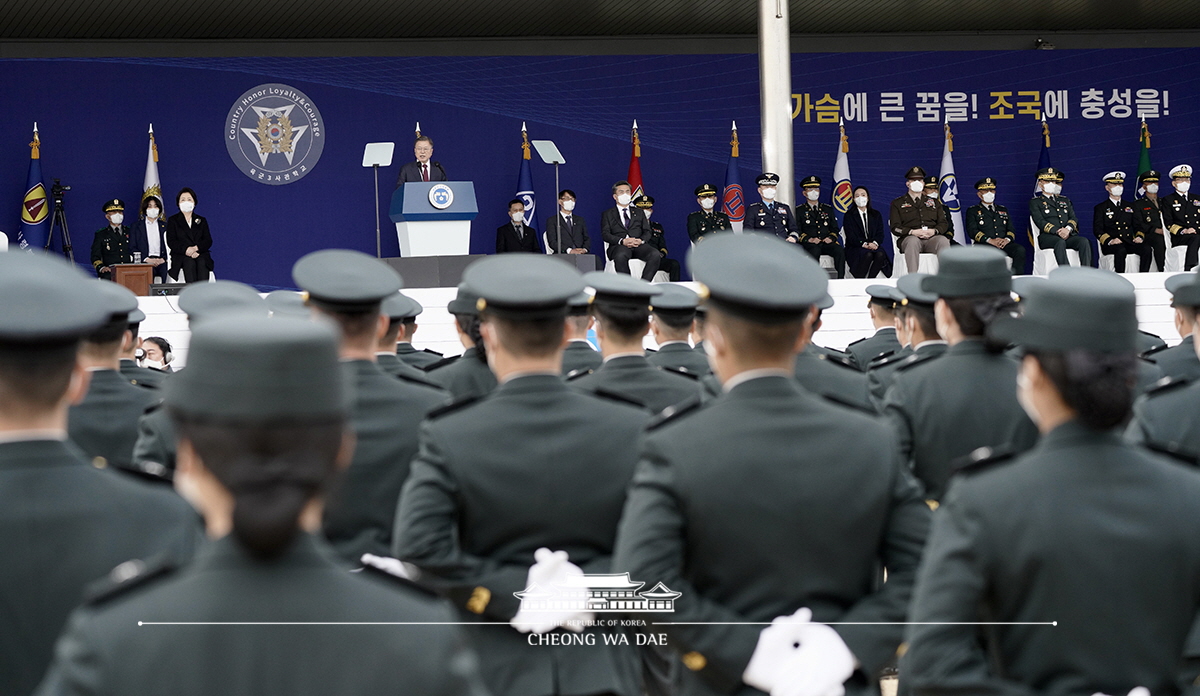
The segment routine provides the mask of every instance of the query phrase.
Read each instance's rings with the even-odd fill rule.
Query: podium
[[[150,287],[153,283],[153,265],[142,263],[130,263],[128,264],[112,264],[113,279],[116,283],[125,287],[138,296],[149,296]]]
[[[388,216],[396,225],[401,257],[464,256],[470,254],[470,226],[478,212],[473,184],[465,181],[447,182],[407,182],[393,193]]]

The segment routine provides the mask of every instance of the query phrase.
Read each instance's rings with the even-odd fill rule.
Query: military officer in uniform
[[[99,590],[74,614],[39,693],[44,696],[140,694],[299,696],[338,693],[384,693],[402,687],[418,694],[482,694],[474,657],[466,648],[448,607],[405,581],[377,572],[350,574],[317,535],[322,496],[349,460],[355,444],[348,430],[350,394],[338,364],[338,337],[330,324],[286,317],[268,320],[232,316],[205,322],[193,332],[187,366],[166,385],[166,398],[181,439],[178,479],[181,491],[203,515],[209,539],[187,566],[156,563],[151,559],[119,567],[110,586]],[[228,622],[282,622],[301,625],[229,626]],[[190,624],[183,626],[147,626],[153,621]]]
[[[806,390],[842,405],[870,412],[875,411],[868,397],[866,375],[855,366],[847,354],[817,345],[810,340],[796,355],[793,368],[796,381]],[[822,326],[821,313],[835,304],[832,297],[827,294],[816,303],[816,313],[813,320],[812,333],[816,333]]]
[[[954,244],[954,239],[955,229],[953,220],[950,215],[949,210],[940,197],[940,191],[939,180],[937,176],[927,176],[924,181],[924,188],[923,193],[928,197],[937,201],[939,206],[941,206],[947,222],[946,235]]]
[[[930,517],[917,485],[897,457],[893,437],[880,419],[834,406],[798,387],[790,374],[796,352],[809,340],[815,304],[826,296],[827,276],[809,256],[776,240],[755,235],[727,235],[698,246],[688,264],[709,292],[708,340],[715,373],[723,383],[723,394],[707,404],[662,416],[648,428],[620,527],[613,569],[639,581],[656,582],[679,594],[672,613],[652,613],[678,662],[675,694],[877,693],[879,672],[900,646],[908,598]],[[774,691],[796,681],[808,687],[802,691]],[[880,567],[887,569],[887,583],[877,583]]]
[[[700,210],[689,213],[687,220],[687,233],[693,244],[698,242],[706,236],[720,232],[732,231],[732,226],[727,214],[717,210],[717,190],[715,186],[705,183],[695,188],[695,193]]]
[[[935,313],[936,295],[923,289],[922,285],[928,274],[906,274],[898,279],[896,287],[891,289],[891,294],[896,303],[896,323],[898,339],[906,348],[890,356],[874,361],[867,370],[868,389],[872,403],[878,410],[882,411],[884,397],[898,371],[909,364],[929,360],[940,356],[946,352],[948,346],[937,331]]]
[[[335,249],[309,253],[295,263],[292,273],[294,283],[308,294],[308,302],[318,314],[333,321],[341,331],[339,353],[348,383],[354,386],[350,423],[357,441],[352,461],[328,496],[324,511],[323,532],[336,551],[351,563],[359,563],[364,554],[387,556],[390,550],[397,502],[412,457],[416,454],[418,428],[428,413],[447,402],[449,394],[428,384],[396,378],[380,369],[375,360],[379,336],[387,331],[388,319],[381,311],[382,301],[399,293],[403,280],[391,267],[361,252]]]
[[[821,178],[810,175],[801,181],[802,192],[806,200],[798,209],[796,214],[797,222],[796,242],[817,260],[822,256],[830,256],[833,260],[836,276],[840,279],[845,277],[845,251],[842,246],[836,219],[832,206],[820,202]]]
[[[670,282],[679,282],[681,269],[679,261],[667,257],[668,252],[665,237],[665,230],[660,222],[651,221],[654,203],[654,198],[642,194],[633,200],[633,205],[638,208],[644,213],[649,225],[651,232],[648,244],[661,253],[659,270],[667,273]]]
[[[1087,239],[1080,236],[1078,219],[1069,198],[1061,195],[1061,183],[1065,177],[1060,170],[1049,166],[1036,172],[1041,194],[1033,196],[1029,204],[1029,210],[1033,225],[1037,233],[1038,249],[1053,249],[1058,266],[1069,266],[1066,250],[1073,249],[1078,252],[1081,266],[1092,266],[1091,247]]]
[[[132,255],[130,249],[130,227],[123,225],[124,202],[118,199],[113,199],[104,203],[103,211],[109,224],[95,232],[91,249],[91,262],[99,278],[112,280],[112,264],[132,263]]]
[[[400,317],[400,328],[395,346],[395,353],[400,360],[419,369],[427,366],[442,359],[443,354],[429,349],[416,349],[412,342],[418,327],[417,318],[425,309],[416,299],[408,298],[412,304],[404,316]]]
[[[866,288],[868,296],[867,306],[871,320],[876,330],[873,335],[850,343],[846,349],[858,369],[865,371],[870,363],[877,358],[895,353],[901,349],[901,345],[897,338],[895,315],[895,300],[892,294],[893,287],[882,285],[871,285]]]
[[[1017,242],[1012,219],[1006,207],[995,203],[996,193],[996,181],[990,176],[975,182],[975,188],[981,203],[968,207],[964,214],[967,237],[975,244],[988,244],[1001,250],[1012,259],[1012,274],[1017,275],[1025,274],[1026,248]]]
[[[641,696],[638,657],[629,645],[608,645],[614,629],[576,625],[586,642],[581,645],[563,639],[573,634],[561,627],[566,620],[591,618],[585,608],[533,613],[522,609],[524,591],[536,595],[582,574],[612,573],[611,556],[626,489],[636,462],[636,443],[649,415],[626,403],[599,398],[568,387],[560,377],[567,300],[585,288],[576,269],[539,256],[490,257],[467,268],[463,284],[479,298],[482,315],[481,335],[502,383],[487,396],[434,412],[422,428],[420,449],[400,500],[394,554],[421,569],[420,581],[438,590],[454,604],[480,656],[484,679],[495,695],[602,694]]]
[[[657,351],[647,356],[647,360],[656,367],[686,371],[698,376],[706,375],[711,371],[705,354],[694,349],[689,342],[689,335],[694,324],[699,297],[693,290],[680,285],[662,285],[660,293],[652,298],[650,326],[653,337],[658,346]]]
[[[991,328],[998,339],[1023,345],[1027,352],[1021,366],[1020,401],[1035,420],[1042,437],[1035,448],[1012,459],[977,452],[974,463],[955,477],[934,519],[912,599],[907,651],[899,667],[915,695],[1007,693],[1088,694],[1169,693],[1185,692],[1196,674],[1181,674],[1189,631],[1200,606],[1200,473],[1123,443],[1115,429],[1129,417],[1135,363],[1137,319],[1133,287],[1125,280],[1094,269],[1080,268],[1049,277],[1025,297],[1023,317],[999,319]]]
[[[1153,258],[1153,248],[1145,242],[1145,237],[1133,205],[1123,200],[1125,173],[1120,171],[1113,171],[1105,175],[1104,180],[1108,198],[1094,207],[1093,226],[1093,233],[1096,237],[1102,253],[1114,256],[1115,271],[1124,274],[1127,254],[1136,254],[1140,259],[1140,272],[1149,272]]]
[[[458,337],[465,350],[460,356],[452,356],[430,364],[424,368],[432,381],[449,391],[455,400],[483,396],[495,388],[498,383],[489,366],[484,346],[479,334],[478,298],[460,282],[455,299],[448,304],[447,310],[455,318]]]
[[[1200,248],[1200,197],[1190,193],[1192,168],[1184,163],[1173,168],[1170,172],[1174,192],[1162,199],[1161,211],[1173,246],[1186,246],[1184,270],[1193,270],[1197,264],[1198,252]]]
[[[1164,284],[1172,296],[1171,306],[1174,310],[1174,323],[1177,331],[1182,338],[1180,343],[1172,347],[1163,347],[1145,352],[1144,356],[1161,370],[1163,376],[1176,380],[1189,380],[1200,379],[1200,359],[1197,359],[1193,336],[1199,305],[1188,304],[1193,300],[1192,286],[1196,278],[1194,272],[1169,276]]]
[[[599,368],[603,361],[602,355],[592,345],[588,338],[588,334],[595,324],[590,311],[591,295],[585,292],[581,292],[568,300],[566,323],[568,334],[568,341],[563,352],[562,374],[565,378],[577,372],[581,373]]]
[[[417,301],[398,291],[393,295],[385,298],[381,304],[381,312],[388,320],[387,329],[379,339],[376,348],[376,364],[383,371],[406,381],[442,390],[440,386],[430,381],[426,373],[413,364],[400,359],[397,352],[401,344],[398,340],[406,326],[415,326],[415,324],[405,324],[423,310]],[[413,350],[411,343],[405,343]]]
[[[920,166],[914,166],[904,175],[908,192],[892,201],[889,214],[889,227],[896,238],[899,251],[904,254],[908,273],[918,272],[920,253],[939,254],[950,246],[947,232],[949,223],[944,208],[939,201],[924,194],[925,171]]]
[[[898,434],[901,454],[925,486],[929,500],[940,499],[959,459],[982,447],[1021,453],[1035,443],[1038,433],[1016,399],[1017,364],[1001,352],[1004,346],[985,340],[986,327],[997,317],[1014,309],[1011,297],[1012,277],[1003,254],[980,244],[948,250],[942,254],[938,273],[923,280],[922,288],[937,295],[935,318],[938,332],[950,346],[936,361],[916,360],[898,370],[884,398],[884,412]]]
[[[0,692],[8,696],[27,696],[34,691],[51,660],[54,644],[73,608],[83,600],[86,587],[128,560],[168,553],[187,558],[201,530],[194,512],[174,491],[147,486],[108,467],[98,467],[67,439],[68,407],[83,397],[91,375],[77,357],[81,339],[111,322],[113,312],[95,285],[73,265],[45,254],[0,253],[0,374],[0,558],[4,558],[0,579]]]
[[[655,368],[645,356],[643,341],[650,328],[650,305],[663,289],[640,280],[602,272],[585,274],[584,279],[596,292],[590,309],[596,320],[596,333],[603,357],[603,365],[591,372],[574,374],[568,381],[574,386],[587,391],[615,394],[641,405],[655,413],[700,395],[702,390],[697,377],[691,373]]]
[[[1165,270],[1165,241],[1164,232],[1165,226],[1159,194],[1160,173],[1155,170],[1148,170],[1138,175],[1138,184],[1144,191],[1144,195],[1136,200],[1133,205],[1136,215],[1135,221],[1143,236],[1144,242],[1152,247],[1154,261],[1159,271]]]
[[[761,201],[747,205],[743,229],[772,234],[784,240],[794,238],[796,230],[790,205],[775,200],[779,178],[775,173],[763,173],[756,180]]]

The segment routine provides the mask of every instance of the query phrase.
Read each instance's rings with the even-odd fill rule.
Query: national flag
[[[953,136],[947,121],[944,125],[945,139],[939,179],[939,190],[940,198],[953,224],[955,240],[962,244],[966,244],[966,238],[952,156],[953,148]]]
[[[833,175],[834,184],[832,196],[832,201],[836,214],[839,229],[841,228],[844,215],[850,208],[853,198],[853,190],[850,179],[850,173],[848,161],[848,139],[846,135],[843,121],[839,120],[840,135]]]
[[[522,123],[522,158],[519,171],[517,189],[515,197],[523,202],[525,208],[524,221],[526,225],[536,229],[535,222],[536,218],[535,213],[536,206],[532,180],[530,160],[531,156],[530,144],[527,135],[525,123]]]
[[[1140,150],[1137,170],[1137,177],[1152,169],[1149,150],[1151,146],[1150,142],[1151,134],[1148,129],[1146,121],[1142,119],[1140,129]],[[1143,185],[1139,182],[1137,193],[1139,197],[1145,196],[1145,190]]]
[[[26,191],[23,198],[21,214],[21,221],[16,240],[19,247],[25,249],[46,247],[50,222],[47,196],[42,177],[40,162],[40,140],[36,123],[33,130],[33,140],[29,145],[31,149],[31,158],[28,172]]]
[[[632,151],[627,180],[630,185],[634,199],[644,194],[642,182],[642,176],[640,166],[640,143],[636,118],[633,122],[632,133]]]
[[[163,202],[163,198],[157,163],[158,163],[158,153],[152,125],[150,123],[149,132],[149,141],[147,163],[144,177],[143,192],[141,199],[142,205],[139,209],[143,207],[146,200],[152,196]]]
[[[731,154],[728,162],[723,194],[722,210],[729,218],[734,232],[742,232],[745,211],[744,204],[744,194],[740,182],[738,163],[739,151],[739,142],[737,132],[735,120],[732,124]]]

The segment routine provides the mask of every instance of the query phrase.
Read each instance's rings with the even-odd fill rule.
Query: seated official
[[[1162,216],[1169,232],[1172,245],[1186,247],[1184,266],[1184,270],[1189,271],[1196,267],[1200,253],[1200,197],[1190,193],[1192,168],[1184,163],[1171,169],[1169,173],[1174,192],[1163,198],[1161,206]]]
[[[525,213],[524,203],[518,199],[513,199],[508,205],[508,215],[511,221],[497,228],[496,247],[496,253],[524,252],[531,253],[540,253],[540,247],[537,241],[537,234],[535,230],[524,223]]]
[[[687,218],[687,233],[693,244],[697,243],[707,235],[725,231],[732,231],[732,226],[728,216],[724,213],[716,210],[717,198],[717,189],[711,184],[704,183],[695,189],[697,202],[701,209],[690,213]]]
[[[617,181],[612,188],[612,194],[616,205],[602,213],[601,230],[603,239],[607,246],[607,255],[614,263],[616,272],[630,275],[629,260],[635,258],[645,262],[642,279],[648,281],[652,280],[660,265],[662,254],[650,244],[652,232],[648,219],[637,207],[631,205],[632,199],[632,188],[627,181]]]
[[[679,261],[668,257],[668,251],[665,239],[665,231],[661,223],[650,221],[653,211],[654,197],[643,195],[634,199],[633,204],[643,212],[651,228],[650,246],[660,252],[661,257],[659,269],[667,274],[670,282],[679,282],[681,270]]]
[[[947,222],[946,235],[950,240],[952,245],[957,244],[954,240],[955,230],[953,219],[951,217],[949,211],[940,197],[940,193],[939,180],[937,176],[926,176],[925,182],[924,195],[937,201],[939,206],[941,206]]]
[[[1039,194],[1030,200],[1029,211],[1033,226],[1037,233],[1038,249],[1053,249],[1058,266],[1066,266],[1070,264],[1065,251],[1072,249],[1078,253],[1081,266],[1092,266],[1092,255],[1090,243],[1079,234],[1079,223],[1070,199],[1061,195],[1061,183],[1065,177],[1061,171],[1051,166],[1037,171]]]
[[[166,227],[161,200],[155,196],[148,196],[142,201],[140,219],[134,222],[130,237],[130,253],[140,253],[140,260],[151,265],[153,269],[153,277],[157,283],[167,283],[167,262]]]
[[[1093,232],[1103,254],[1113,256],[1115,272],[1125,273],[1126,261],[1128,254],[1136,254],[1140,259],[1140,272],[1149,272],[1153,257],[1153,248],[1145,242],[1144,234],[1139,225],[1139,217],[1134,208],[1133,204],[1123,201],[1121,197],[1124,191],[1125,172],[1115,171],[1106,174],[1104,180],[1108,198],[1094,207]]]
[[[397,181],[397,188],[406,182],[415,182],[444,181],[448,180],[445,171],[438,161],[430,161],[433,153],[433,140],[427,136],[418,135],[414,144],[415,161],[407,163],[401,167]]]
[[[842,246],[834,212],[832,206],[819,202],[821,181],[819,177],[811,175],[801,181],[802,192],[806,200],[796,211],[797,231],[786,240],[797,244],[817,260],[822,256],[832,257],[837,278],[842,279],[845,274],[845,252]]]
[[[939,201],[925,195],[925,171],[920,166],[913,166],[905,175],[908,192],[892,201],[889,216],[889,225],[893,234],[897,239],[899,250],[904,254],[907,272],[913,273],[918,271],[920,253],[939,254],[950,246],[950,239],[947,235],[948,223],[944,208]]]
[[[569,189],[564,189],[558,193],[558,212],[554,217],[546,221],[545,225],[547,245],[551,253],[582,254],[590,253],[590,240],[585,219],[573,213],[577,200],[575,192]]]
[[[790,206],[785,203],[776,201],[779,176],[770,172],[763,172],[756,180],[758,193],[761,200],[747,206],[743,226],[745,230],[751,230],[771,234],[785,240],[791,238],[797,231]]]
[[[890,278],[892,271],[892,262],[884,247],[889,243],[882,214],[872,206],[868,189],[863,186],[858,186],[853,189],[855,208],[845,214],[843,220],[843,229],[846,235],[845,250],[850,272],[855,278],[873,278],[880,275]]]
[[[117,264],[132,263],[130,247],[130,228],[123,224],[124,203],[119,199],[111,199],[102,206],[108,225],[95,232],[91,249],[91,262],[99,278],[112,281],[112,265]]]
[[[1135,201],[1134,206],[1137,216],[1137,224],[1143,235],[1144,243],[1149,244],[1153,251],[1153,258],[1159,272],[1165,270],[1165,227],[1159,195],[1160,172],[1153,170],[1148,170],[1138,174],[1138,187],[1144,191],[1144,195]]]
[[[990,177],[985,177],[974,184],[981,203],[968,207],[964,214],[967,237],[975,244],[988,244],[1003,251],[1012,261],[1012,274],[1017,275],[1025,274],[1026,249],[1016,239],[1012,219],[1006,207],[995,203],[996,193],[996,181]]]

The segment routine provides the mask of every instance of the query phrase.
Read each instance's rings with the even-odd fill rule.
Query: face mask
[[[1043,192],[1049,195],[1054,195],[1058,193],[1058,188],[1056,184],[1052,183],[1043,184]]]
[[[908,183],[908,187],[911,192],[917,193],[922,192],[924,188],[924,183],[919,180],[913,180]]]
[[[651,217],[651,215],[652,211],[650,210],[644,210],[645,211],[643,211],[648,222]]]
[[[761,192],[762,197],[766,200],[774,200],[776,193],[776,188],[772,187],[764,188]]]
[[[931,198],[936,199],[939,197],[939,193],[937,191],[933,191],[925,194],[927,197]]]
[[[1017,382],[1017,396],[1019,404],[1029,418],[1036,424],[1040,422],[1040,417],[1036,409],[1033,405],[1031,397],[1031,383],[1029,378],[1026,373],[1024,366],[1018,371]]]
[[[575,204],[575,200],[566,200],[562,202],[562,206],[563,210],[569,212],[574,210]]]
[[[1181,181],[1175,185],[1175,189],[1180,193],[1187,193],[1190,188],[1190,181]]]
[[[700,202],[701,207],[707,210],[712,210],[715,206],[715,199],[711,198],[702,198]]]
[[[982,195],[982,200],[986,203],[990,204],[994,202],[995,198],[995,192],[987,192]]]
[[[124,218],[122,213],[116,213],[111,215],[110,214],[110,219],[113,224],[118,225],[122,224]]]
[[[179,204],[180,210],[185,213],[192,212],[195,207],[195,203],[190,201],[184,201]]]
[[[1154,183],[1146,185],[1145,189],[1147,193],[1157,194],[1159,188],[1158,184],[1152,184]]]
[[[869,202],[868,197],[864,196],[859,196],[854,199],[857,206],[861,208],[865,208]]]
[[[810,201],[817,201],[820,196],[820,191],[815,189],[805,190],[805,197]]]
[[[515,222],[522,222],[524,218],[524,211],[511,212],[510,215],[511,219]]]
[[[619,205],[625,206],[629,204],[631,200],[631,196],[628,194],[619,194],[617,197],[617,201]]]
[[[148,368],[157,369],[161,370],[164,365],[164,363],[154,360],[150,360],[148,359],[143,361],[143,366]]]
[[[1115,186],[1110,189],[1111,196],[1116,198],[1120,198],[1124,191],[1123,186]]]
[[[147,218],[152,220],[157,219],[160,213],[159,208],[147,208],[146,213]]]

